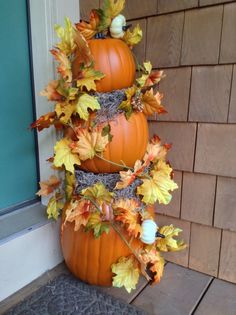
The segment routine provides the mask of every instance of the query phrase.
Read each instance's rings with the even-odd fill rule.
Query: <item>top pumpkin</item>
[[[98,70],[105,74],[105,77],[96,83],[96,88],[98,92],[109,92],[114,90],[126,88],[132,86],[135,78],[135,64],[133,56],[131,51],[124,41],[119,39],[107,38],[105,39],[92,39],[88,41],[88,44],[94,59],[94,66],[95,70]],[[75,76],[79,72],[80,68],[79,58],[75,58],[72,67],[72,71]]]

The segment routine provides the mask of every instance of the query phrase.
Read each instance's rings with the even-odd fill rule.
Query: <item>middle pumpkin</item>
[[[123,113],[118,115],[112,120],[109,123],[111,128],[110,132],[113,137],[111,141],[107,145],[102,157],[105,159],[118,164],[124,164],[129,167],[133,167],[137,159],[142,159],[145,153],[147,145],[148,139],[148,126],[146,116],[141,112],[134,112],[128,120],[125,117]],[[81,169],[96,173],[110,173],[117,172],[123,169],[123,167],[105,161],[98,157],[94,157],[93,159],[87,160],[82,162],[80,166]]]

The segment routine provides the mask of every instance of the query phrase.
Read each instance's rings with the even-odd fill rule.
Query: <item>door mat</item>
[[[147,315],[144,311],[140,310],[135,307],[104,293],[97,289],[82,282],[70,275],[64,275],[64,274],[57,277],[36,291],[22,302],[18,304],[14,307],[7,311],[4,315],[75,315],[79,314],[86,315],[130,315]]]

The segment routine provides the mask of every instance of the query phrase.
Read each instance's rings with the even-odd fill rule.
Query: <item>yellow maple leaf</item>
[[[138,23],[133,30],[134,31],[130,31],[129,28],[125,33],[122,39],[126,42],[127,45],[131,48],[135,45],[139,43],[141,41],[142,37],[143,34],[141,29]]]
[[[78,132],[77,136],[79,140],[71,144],[72,152],[74,153],[78,153],[81,160],[83,160],[92,159],[97,153],[100,154],[104,151],[106,146],[109,142],[109,136],[108,134],[104,136],[102,134],[102,129],[101,127],[97,127],[90,132],[86,129],[82,129]]]
[[[125,0],[109,0],[110,2],[110,14],[111,18],[113,18],[117,16],[124,8],[125,2]]]
[[[75,226],[74,227],[74,231],[78,231],[79,230],[81,226],[86,226],[86,225],[88,222],[90,214],[90,208],[91,204],[90,201],[86,200],[72,200],[69,205],[66,211],[66,215],[65,222],[74,222]]]
[[[36,193],[38,196],[46,196],[53,192],[59,186],[61,182],[55,175],[51,175],[49,179],[47,181],[43,181],[39,182],[40,186],[40,190]]]
[[[166,252],[169,251],[178,251],[183,249],[186,248],[186,245],[183,240],[180,240],[174,239],[174,236],[178,236],[181,231],[182,233],[182,230],[178,228],[174,227],[172,224],[168,226],[164,226],[162,227],[157,231],[165,236],[165,238],[158,238],[156,244],[158,250]]]
[[[69,200],[70,200],[75,187],[75,175],[69,172],[66,172],[65,181],[65,185],[66,199]]]
[[[57,115],[57,116],[62,124],[67,124],[75,110],[75,105],[67,102],[63,102],[61,103],[57,103],[55,107],[55,111]]]
[[[86,91],[95,90],[96,92],[96,86],[95,81],[100,80],[105,76],[105,75],[99,71],[92,69],[94,68],[88,67],[83,69],[82,69],[78,79],[77,82],[77,87],[81,89],[84,87],[88,90]]]
[[[91,96],[87,94],[82,94],[78,99],[77,103],[76,104],[76,111],[79,115],[81,119],[88,120],[89,116],[88,108],[89,109],[94,110],[96,110],[100,109],[100,105],[96,97]]]
[[[81,163],[79,158],[78,155],[72,152],[70,147],[71,141],[68,139],[64,138],[57,142],[54,148],[55,155],[54,158],[54,166],[57,167],[61,167],[64,165],[66,170],[72,173],[74,173],[74,165],[80,165]]]
[[[132,113],[133,109],[132,108],[131,101],[133,96],[135,95],[136,91],[136,87],[135,86],[128,88],[125,92],[126,96],[126,100],[122,101],[120,105],[119,104],[119,109],[124,110],[126,114],[126,118],[129,118]]]
[[[139,279],[139,273],[140,275],[139,269],[135,260],[132,255],[131,257],[121,257],[118,261],[117,263],[112,264],[111,268],[113,273],[116,274],[113,278],[112,285],[119,288],[123,286],[124,286],[126,290],[130,293],[132,289],[135,289]]]
[[[56,220],[58,217],[60,213],[60,210],[63,208],[64,204],[64,203],[60,201],[61,197],[57,194],[56,195],[51,197],[49,201],[47,206],[47,210],[48,218],[54,218]]]
[[[151,171],[151,177],[153,178],[147,179],[142,179],[143,183],[137,189],[137,193],[143,196],[142,201],[148,204],[154,204],[158,200],[160,204],[168,204],[171,200],[172,197],[169,191],[172,191],[178,188],[178,186],[171,178],[172,168],[167,164],[161,160],[155,165],[155,169]]]
[[[81,195],[82,195],[86,198],[88,198],[94,200],[100,207],[104,202],[108,204],[111,202],[111,201],[113,197],[114,193],[109,192],[103,184],[99,182],[99,183],[94,184],[94,185],[84,189],[81,191]]]
[[[146,93],[142,95],[142,103],[144,107],[143,108],[143,113],[148,116],[154,115],[152,114],[155,113],[155,112],[159,114],[165,113],[168,111],[166,111],[161,103],[161,99],[163,98],[163,95],[158,92],[154,95],[153,93],[153,89],[150,90],[145,92]]]
[[[136,200],[132,199],[118,199],[120,200],[116,200],[113,204],[113,209],[115,210],[114,215],[115,213],[115,220],[121,222],[126,225],[126,229],[129,235],[134,235],[132,236],[136,237],[141,233],[140,216],[138,211],[136,210],[139,208],[139,204]]]
[[[75,51],[76,47],[73,36],[73,32],[74,32],[72,24],[69,18],[67,16],[65,19],[65,28],[59,25],[55,25],[54,28],[58,37],[61,39],[61,42],[56,45],[60,50],[64,52],[67,56],[72,54]]]
[[[152,65],[150,61],[148,61],[143,63],[143,68],[142,66],[143,72],[144,72],[140,78],[136,79],[136,80],[140,86],[140,87],[144,87],[147,80],[148,79],[152,69]]]
[[[101,216],[99,212],[93,212],[90,216],[88,222],[86,226],[86,231],[93,230],[94,236],[96,238],[100,237],[103,232],[107,233],[108,235],[110,227],[108,223],[102,221],[102,220]]]

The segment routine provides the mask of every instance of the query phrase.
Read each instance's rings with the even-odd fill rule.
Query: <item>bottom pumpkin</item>
[[[84,228],[80,228],[78,231],[74,231],[74,223],[67,222],[64,225],[62,221],[61,232],[61,243],[63,255],[67,266],[72,273],[81,280],[93,285],[106,286],[111,286],[112,282],[112,278],[111,265],[117,262],[120,257],[132,254],[130,249],[111,226],[108,234],[103,232],[99,238],[95,238],[92,231],[88,232],[84,232]],[[141,241],[137,239],[134,239],[131,244],[134,249],[142,245]],[[130,238],[125,230],[121,231],[128,241]],[[154,210],[150,207],[149,212],[154,216]]]

